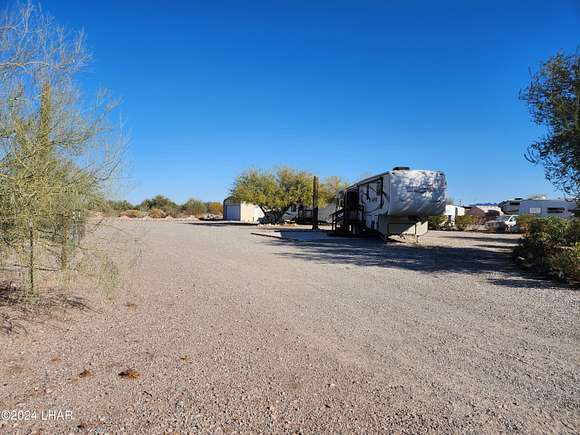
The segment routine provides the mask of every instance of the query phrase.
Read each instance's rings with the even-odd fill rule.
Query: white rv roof
[[[386,171],[373,176],[371,176],[356,182],[349,186],[346,190],[350,189],[350,188],[360,184],[364,184],[372,181],[390,173],[395,171],[393,170],[389,171]],[[415,171],[436,172],[442,172],[440,171],[427,170],[417,169],[403,169],[399,171]]]

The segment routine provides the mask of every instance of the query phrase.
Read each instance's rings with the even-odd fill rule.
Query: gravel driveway
[[[107,297],[99,292],[79,291],[64,301],[70,307],[49,317],[25,318],[0,331],[0,409],[37,411],[32,421],[0,421],[0,432],[166,433],[170,431],[216,433],[417,433],[578,432],[580,428],[579,362],[580,358],[580,292],[527,276],[512,267],[508,254],[515,236],[471,233],[430,233],[419,245],[339,238],[310,242],[286,241],[252,235],[253,228],[213,224],[175,222],[118,221],[118,225],[142,238],[143,257],[138,269],[126,274],[123,289]]]

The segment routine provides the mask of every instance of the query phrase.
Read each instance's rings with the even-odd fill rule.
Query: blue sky
[[[541,192],[557,195],[544,179],[542,168],[530,165],[523,157],[526,146],[544,131],[532,124],[524,104],[518,100],[518,91],[529,82],[529,69],[560,49],[573,52],[580,43],[580,6],[576,0],[470,1],[297,1],[124,1],[102,0],[90,2],[45,0],[42,7],[67,27],[85,30],[95,61],[79,80],[87,91],[103,85],[124,101],[119,111],[125,120],[130,140],[126,156],[128,177],[117,194],[135,203],[160,192],[179,202],[193,196],[206,200],[222,200],[237,174],[249,167],[265,168],[286,165],[311,171],[321,176],[338,175],[351,180],[400,165],[444,171],[448,177],[449,195],[466,203],[493,201]]]

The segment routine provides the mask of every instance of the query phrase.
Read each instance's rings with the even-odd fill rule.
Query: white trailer
[[[547,217],[554,216],[564,218],[570,218],[580,212],[580,204],[573,200],[557,199],[527,199],[515,198],[517,199],[501,202],[500,206],[505,213],[507,209],[511,214],[526,215],[531,215],[539,217]]]
[[[396,167],[391,171],[382,173],[362,180],[350,186],[339,195],[337,212],[333,216],[333,228],[337,233],[348,234],[377,233],[385,238],[391,235],[412,235],[416,237],[423,235],[427,232],[427,220],[429,216],[444,215],[447,193],[447,183],[444,173],[439,171],[417,170],[412,170],[406,167]]]

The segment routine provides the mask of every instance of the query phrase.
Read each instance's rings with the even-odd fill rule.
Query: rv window
[[[529,209],[529,213],[532,214],[541,214],[541,208],[539,207],[530,207]]]
[[[548,213],[563,213],[565,212],[565,208],[559,207],[548,207],[547,210]]]

